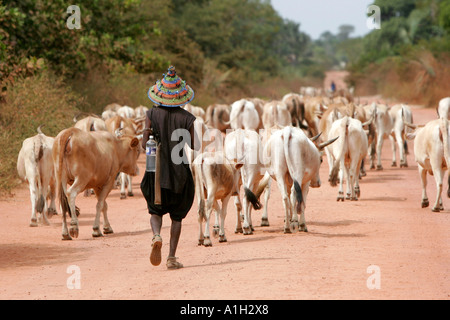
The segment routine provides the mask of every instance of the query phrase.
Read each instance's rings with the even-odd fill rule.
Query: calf
[[[339,141],[328,147],[333,159],[333,165],[330,176],[330,185],[337,186],[338,174],[340,183],[339,188],[338,201],[344,201],[343,184],[344,172],[346,173],[347,179],[347,199],[357,200],[360,195],[359,178],[361,163],[364,158],[367,154],[368,148],[368,143],[367,136],[363,129],[362,122],[345,115],[345,117],[334,122],[330,130],[328,138],[342,137]]]
[[[54,169],[52,157],[52,150],[54,138],[44,135],[39,126],[38,134],[23,141],[21,149],[18,156],[17,167],[18,174],[21,179],[28,182],[29,186],[31,203],[31,218],[30,227],[38,227],[37,213],[42,214],[43,222],[46,226],[50,224],[48,218],[56,214],[55,197],[55,192]],[[51,201],[49,207],[47,200],[48,195]]]
[[[107,218],[107,208],[106,199],[113,187],[116,176],[120,171],[135,176],[138,172],[137,161],[139,154],[139,140],[134,136],[124,135],[118,138],[106,131],[85,132],[76,128],[69,128],[60,132],[55,139],[52,155],[55,167],[56,182],[63,216],[62,233],[63,240],[70,240],[74,237],[79,237],[78,220],[75,212],[75,200],[77,195],[88,188],[92,188],[97,196],[96,215],[93,227],[93,237],[103,236],[100,230],[100,213],[103,212],[104,222],[104,233],[114,233]],[[69,231],[67,227],[66,216],[67,211],[71,216],[71,224]]]
[[[220,217],[220,223],[217,214],[214,229],[219,229],[219,242],[227,242],[224,226],[224,223],[227,212],[227,205],[232,195],[238,195],[240,177],[240,173],[239,169],[244,165],[235,161],[231,161],[226,158],[223,152],[206,152],[199,155],[194,161],[192,166],[192,170],[195,181],[198,204],[199,240],[198,245],[213,246],[210,237],[210,218],[213,208],[217,211]],[[203,233],[202,226],[203,221],[205,221],[205,229]],[[219,207],[218,200],[222,201],[222,208]]]

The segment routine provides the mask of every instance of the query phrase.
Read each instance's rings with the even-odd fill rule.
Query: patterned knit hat
[[[163,79],[156,81],[156,84],[151,87],[148,92],[148,96],[150,100],[157,104],[158,106],[175,107],[183,106],[193,100],[194,96],[194,92],[190,86],[186,85],[186,82],[177,76],[174,66],[170,66],[168,70],[167,74],[163,74]]]

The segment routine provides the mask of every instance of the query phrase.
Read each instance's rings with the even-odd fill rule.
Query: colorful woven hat
[[[149,99],[155,103],[160,106],[173,107],[177,107],[182,106],[188,103],[193,100],[194,96],[194,92],[190,86],[186,85],[186,82],[177,76],[174,66],[170,66],[168,70],[167,74],[164,74],[162,79],[157,81],[155,85],[154,85],[149,89],[148,94]]]

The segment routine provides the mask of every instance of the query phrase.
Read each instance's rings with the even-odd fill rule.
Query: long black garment
[[[160,176],[161,194],[162,206],[154,205],[154,173],[146,172],[141,183],[141,190],[147,202],[149,213],[163,215],[169,212],[173,220],[180,220],[184,218],[192,206],[195,192],[195,186],[183,147],[180,143],[182,139],[181,135],[178,140],[172,141],[172,137],[175,130],[180,129],[186,130],[184,142],[190,144],[191,141],[189,133],[192,126],[195,120],[195,116],[180,107],[170,108],[159,107],[150,109],[147,113],[147,117],[150,119],[153,133],[161,143],[160,154]],[[172,161],[172,152],[175,146],[180,149],[179,153],[175,154],[177,162],[183,159],[182,163],[177,164]],[[189,140],[185,137],[189,135]]]

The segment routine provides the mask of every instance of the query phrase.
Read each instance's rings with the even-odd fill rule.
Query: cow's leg
[[[224,224],[225,224],[225,220],[227,213],[227,209],[228,203],[230,199],[230,196],[226,196],[222,201],[222,207],[220,211],[220,223],[219,238],[219,242],[227,242],[227,237],[226,239]]]
[[[203,200],[201,195],[197,195],[198,197],[198,214],[199,232],[198,245],[203,245],[204,241],[203,226],[203,221],[206,220],[205,205],[205,201]],[[201,190],[202,193],[205,190]]]
[[[377,153],[377,165],[376,170],[383,170],[381,159],[381,155],[384,139],[382,134],[379,134],[377,138],[376,155]]]
[[[126,175],[127,178],[128,190],[127,196],[131,197],[135,196],[134,195],[132,188],[132,176],[130,175]]]
[[[394,167],[398,166],[397,165],[396,156],[396,147],[397,141],[396,143],[396,138],[394,138],[391,134],[389,137],[391,143],[392,155],[392,162],[391,166]]]
[[[114,233],[110,225],[109,221],[107,217],[107,205],[105,200],[109,192],[108,186],[103,186],[103,188],[95,190],[97,198],[96,211],[96,215],[93,226],[93,230],[92,237],[99,237],[104,236],[100,230],[100,214],[103,213],[104,221],[104,230],[105,234],[110,233]]]
[[[291,205],[289,197],[287,192],[287,188],[286,183],[284,177],[278,177],[276,178],[278,185],[279,189],[281,193],[283,204],[285,211],[284,232],[285,233],[290,233],[289,222],[290,222],[291,210]]]
[[[219,236],[220,228],[220,219],[221,209],[217,200],[214,203],[215,222],[213,226],[213,235],[215,238]]]
[[[346,180],[346,199],[351,201],[352,197],[353,180],[351,177],[351,170],[349,167],[345,166],[344,165],[345,170]]]
[[[299,229],[299,222],[298,213],[300,210],[300,205],[296,199],[296,192],[294,184],[293,184],[291,188],[290,199],[291,212],[292,212],[291,218],[289,224],[290,233],[297,233]]]
[[[236,226],[235,233],[243,233],[242,224],[242,217],[243,219],[242,212],[242,205],[239,196],[234,196],[234,202],[236,210]]]
[[[421,204],[422,208],[425,208],[429,206],[429,201],[427,195],[426,189],[427,185],[427,170],[425,170],[420,164],[418,165],[419,173],[422,185],[422,202]]]
[[[268,203],[270,196],[270,190],[271,180],[269,180],[269,182],[265,189],[264,194],[265,199],[262,217],[261,220],[261,226],[269,226],[268,213]]]
[[[29,182],[28,180],[30,193],[31,207],[31,215],[29,227],[36,227],[38,226],[36,212],[36,208],[38,200],[37,184],[35,178],[29,178]]]
[[[104,224],[103,230],[104,234],[110,234],[114,233],[112,228],[108,219],[107,213],[108,207],[106,200],[104,200],[103,203],[103,207],[102,211],[104,220]]]
[[[355,185],[354,190],[356,199],[354,200],[358,200],[359,196],[360,198],[360,193],[359,178],[358,178],[360,174],[359,171],[359,169],[361,165],[357,165],[357,169],[355,175]],[[361,163],[363,162],[363,158],[360,162]]]
[[[57,215],[56,204],[56,189],[52,182],[49,187],[50,199],[50,204],[48,209],[47,212],[48,217],[50,218],[54,215]]]
[[[206,218],[204,236],[204,241],[203,245],[207,247],[212,245],[212,243],[210,237],[210,218],[215,202],[215,190],[212,190],[212,192],[208,192],[208,194],[206,202]]]
[[[444,173],[441,167],[442,166],[438,166],[434,167],[432,162],[432,166],[435,179],[437,192],[436,199],[435,203],[432,209],[433,212],[439,212],[443,210],[442,201],[441,194],[442,196],[443,183],[443,179]]]
[[[45,178],[42,184],[42,194],[44,201],[44,206],[42,214],[43,220],[43,224],[48,226],[50,223],[48,219],[47,213],[48,209],[47,194],[48,196],[48,185],[49,181],[45,181],[47,180]]]
[[[301,214],[300,212],[299,230],[301,231],[308,232],[308,228],[307,230],[305,215],[306,205],[307,194],[308,196],[310,186],[310,182],[306,183],[307,184],[302,185],[302,193],[303,201],[300,208],[299,207]]]
[[[121,172],[120,175],[120,199],[126,199],[126,181],[127,183],[126,174],[122,172]]]
[[[372,143],[369,148],[370,149],[369,151],[370,165],[370,169],[375,169],[375,164],[376,152],[375,141],[372,141]]]
[[[337,201],[339,202],[340,201],[344,202],[343,182],[344,178],[344,173],[342,165],[339,171],[339,185]]]
[[[76,197],[84,188],[79,187],[77,182],[77,178],[75,180],[71,187],[68,188],[66,194],[70,210],[71,220],[69,231],[70,236],[77,238],[79,233],[78,219],[76,213],[75,201]]]

